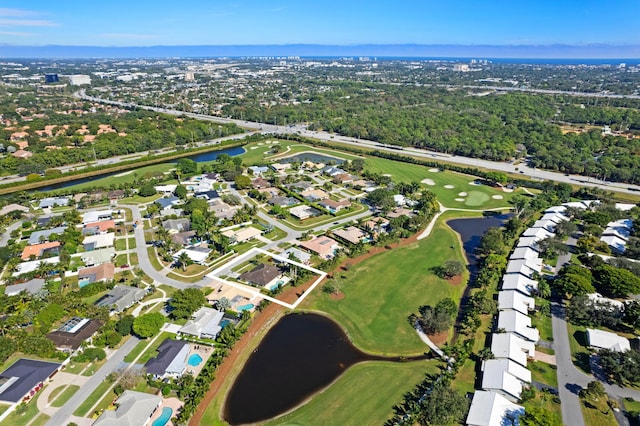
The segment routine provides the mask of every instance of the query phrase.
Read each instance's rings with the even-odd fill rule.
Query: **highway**
[[[87,96],[82,90],[73,95],[82,99],[126,107],[135,107],[169,114],[186,116],[202,120],[224,123],[232,123],[255,132],[281,134],[291,134],[320,140],[329,143],[340,143],[362,147],[374,148],[378,150],[456,164],[469,167],[474,167],[526,176],[533,179],[567,183],[573,185],[599,188],[604,190],[627,194],[639,195],[640,191],[640,185],[634,185],[622,183],[606,182],[579,175],[566,175],[562,173],[538,169],[522,164],[517,165],[507,162],[500,162],[446,154],[438,152],[414,148],[405,148],[401,150],[386,147],[374,141],[338,135],[322,131],[310,131],[303,125],[297,125],[285,126],[247,121],[193,113],[109,100]]]

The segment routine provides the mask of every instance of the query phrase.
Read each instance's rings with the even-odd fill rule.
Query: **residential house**
[[[291,247],[284,251],[281,256],[288,259],[292,256],[298,261],[303,264],[309,265],[311,261],[311,255],[308,253],[300,250],[294,247]]]
[[[386,216],[388,219],[397,218],[403,216],[411,217],[415,215],[414,214],[413,211],[406,208],[396,208],[392,211],[387,213]]]
[[[594,303],[594,306],[600,309],[606,309],[611,311],[617,309],[624,312],[625,304],[622,302],[617,300],[604,297],[598,293],[586,294],[590,301]]]
[[[258,193],[265,194],[267,198],[275,197],[279,195],[280,193],[279,189],[278,189],[274,187],[266,187],[268,188],[264,188],[258,189]]]
[[[195,193],[195,197],[204,199],[208,201],[212,201],[221,198],[219,194],[216,190],[210,190],[206,191]]]
[[[519,274],[523,275],[528,278],[533,279],[534,277],[534,273],[540,273],[542,268],[541,261],[537,262],[531,260],[523,259],[519,259],[515,260],[510,260],[507,264],[506,274]]]
[[[0,401],[4,401],[10,403],[17,403],[31,399],[44,385],[51,378],[58,372],[63,364],[22,358],[21,358],[14,363],[0,374]]]
[[[34,245],[50,241],[49,237],[53,234],[59,236],[65,232],[66,226],[60,226],[55,228],[44,230],[35,231],[29,236],[28,243],[30,245]]]
[[[185,334],[201,338],[215,339],[222,328],[220,323],[223,319],[224,313],[215,309],[206,307],[202,307],[194,313],[189,321],[179,330],[179,334]]]
[[[108,220],[113,219],[113,210],[100,210],[98,211],[90,211],[83,214],[82,219],[82,224],[85,225],[90,223],[104,221]]]
[[[535,345],[533,342],[525,340],[512,333],[494,333],[492,336],[491,351],[495,359],[509,359],[525,367],[526,367],[529,358],[535,358]]]
[[[313,188],[309,188],[299,193],[306,200],[310,202],[314,202],[324,200],[328,198],[330,194],[321,189]]]
[[[258,189],[271,187],[273,185],[268,181],[261,177],[259,177],[252,180],[251,183],[253,189]]]
[[[163,228],[168,231],[169,234],[174,234],[191,230],[191,224],[189,219],[185,218],[179,219],[169,219],[162,222]]]
[[[523,383],[516,377],[506,371],[496,372],[492,371],[488,373],[483,373],[481,388],[486,391],[492,391],[500,395],[510,401],[514,403],[519,401],[523,390]]]
[[[117,285],[106,294],[103,296],[94,303],[97,306],[102,306],[110,308],[111,312],[122,312],[143,298],[147,294],[147,290],[145,289],[122,285]]]
[[[115,250],[113,247],[109,247],[88,252],[83,252],[74,256],[80,257],[87,267],[88,266],[98,265],[106,262],[110,262],[115,256]]]
[[[270,165],[270,166],[275,173],[281,174],[286,173],[287,170],[291,168],[291,164],[289,163],[274,163]]]
[[[486,426],[519,425],[519,417],[523,415],[525,411],[523,407],[512,402],[496,392],[490,391],[477,390],[474,394],[466,421],[467,426]]]
[[[173,209],[176,205],[180,204],[181,200],[177,197],[173,195],[171,195],[166,197],[160,198],[154,202],[159,205],[160,211],[165,211],[171,209]]]
[[[212,212],[215,217],[219,219],[225,219],[227,220],[232,219],[239,207],[235,206],[231,206],[220,199],[215,199],[214,201],[209,203],[209,211]]]
[[[568,217],[560,213],[546,213],[539,219],[545,221],[549,220],[557,224],[566,221],[570,220],[569,219]]]
[[[521,235],[524,237],[534,237],[536,240],[536,242],[546,239],[550,237],[554,236],[554,233],[547,230],[543,228],[529,228]]]
[[[363,228],[372,233],[376,237],[381,233],[385,233],[389,231],[389,219],[379,216],[378,217],[374,217],[370,219],[363,223]]]
[[[184,246],[188,245],[192,243],[196,235],[196,231],[187,231],[183,232],[174,233],[170,234],[170,239],[176,244]]]
[[[526,315],[514,310],[508,310],[504,311],[499,311],[498,316],[497,329],[513,333],[524,339],[528,340],[535,343],[539,341],[539,331],[531,326],[531,319]]]
[[[183,252],[187,254],[191,261],[197,264],[205,264],[206,261],[209,255],[212,251],[212,249],[210,249],[205,245],[195,246],[184,248],[173,254],[173,259],[177,260]]]
[[[342,229],[335,230],[332,232],[334,236],[338,237],[350,243],[355,245],[366,240],[368,238],[366,233],[360,229],[353,226],[349,226],[349,227]]]
[[[156,357],[150,359],[145,363],[144,367],[147,373],[152,375],[158,380],[173,377],[180,377],[186,370],[190,347],[187,342],[170,339],[165,339],[157,349],[158,353]]]
[[[0,209],[0,216],[3,216],[16,211],[19,211],[23,213],[28,213],[30,208],[22,206],[18,204],[10,204],[5,206]]]
[[[284,186],[293,191],[300,192],[301,192],[308,189],[313,187],[313,186],[310,182],[306,181],[298,181]]]
[[[78,283],[81,288],[89,284],[97,282],[104,282],[109,281],[114,279],[114,275],[115,267],[113,263],[108,262],[98,265],[79,269],[78,274]]]
[[[292,197],[275,196],[268,200],[268,204],[273,205],[275,205],[281,207],[287,207],[292,206],[299,203],[300,202],[296,199]]]
[[[498,310],[514,310],[522,313],[528,316],[529,312],[535,310],[535,302],[532,297],[526,296],[515,290],[503,290],[498,293]]]
[[[12,153],[11,154],[12,156],[16,158],[23,159],[30,158],[33,154],[32,152],[21,149],[19,149]]]
[[[531,228],[540,228],[545,230],[551,233],[554,233],[557,225],[557,223],[552,220],[548,219],[548,220],[541,219],[536,221],[535,221]]]
[[[108,192],[107,197],[108,195],[109,200],[114,201],[120,200],[121,199],[125,197],[125,192],[124,190],[116,189],[118,190],[113,190]]]
[[[162,403],[162,398],[161,396],[129,390],[126,390],[117,398],[115,410],[104,410],[92,425],[95,426],[135,426],[148,425],[151,418],[157,409]]]
[[[320,171],[324,174],[333,177],[342,174],[348,174],[346,171],[340,168],[333,166],[326,166]]]
[[[294,217],[302,221],[312,217],[318,216],[322,213],[318,209],[305,205],[299,205],[301,206],[296,206],[289,209],[289,213]]]
[[[38,207],[39,209],[52,208],[58,206],[67,206],[70,201],[70,197],[47,197],[49,198],[44,198],[40,200]]]
[[[96,222],[88,223],[83,227],[82,231],[83,235],[87,236],[92,235],[104,234],[115,231],[116,226],[115,221],[112,219],[107,220]]]
[[[53,265],[59,264],[60,260],[59,256],[52,257],[38,260],[24,262],[17,264],[16,271],[12,273],[12,276],[17,277],[21,275],[36,271],[40,266],[40,264],[45,263]]]
[[[517,247],[512,253],[509,258],[511,260],[516,260],[523,259],[535,262],[540,262],[539,253],[531,248],[529,247]]]
[[[299,243],[299,246],[308,250],[316,254],[321,258],[325,259],[329,259],[333,257],[340,246],[336,241],[326,236],[321,236],[308,241],[303,241]]]
[[[261,263],[251,270],[243,273],[239,277],[239,279],[260,287],[265,287],[269,289],[273,287],[277,286],[277,282],[281,277],[282,271],[277,267]]]
[[[247,168],[251,171],[254,176],[260,176],[265,173],[268,172],[269,168],[268,166],[251,166]]]
[[[609,246],[612,252],[620,254],[626,250],[627,241],[617,236],[613,235],[603,235],[599,240],[605,243]]]
[[[22,252],[21,257],[22,260],[29,260],[33,257],[38,258],[45,256],[52,257],[51,255],[58,255],[61,244],[57,241],[50,242],[44,243],[25,246]]]
[[[45,285],[45,280],[40,278],[34,278],[30,280],[23,283],[8,285],[5,288],[5,295],[9,296],[13,296],[18,294],[24,291],[31,295],[37,294]]]
[[[331,199],[326,199],[318,203],[320,206],[328,210],[329,212],[334,214],[351,207],[352,203],[348,200],[335,201]]]
[[[523,248],[521,247],[529,248],[536,251],[540,252],[538,244],[539,239],[535,237],[520,237],[517,244],[517,248]]]
[[[47,334],[46,337],[53,342],[58,350],[66,352],[75,352],[84,342],[88,340],[99,330],[103,323],[99,320],[75,317],[73,317],[56,330]]]
[[[92,251],[98,249],[110,247],[114,246],[115,237],[115,233],[111,232],[112,233],[101,234],[89,235],[84,238],[82,243],[85,251]]]
[[[174,184],[170,184],[172,185],[160,185],[154,186],[154,187],[156,191],[165,195],[170,195],[174,193],[178,185]]]
[[[247,242],[254,239],[262,234],[262,232],[256,228],[249,226],[249,227],[238,229],[230,229],[222,232],[222,235],[227,236],[232,244]]]
[[[355,181],[356,179],[355,177],[348,173],[338,173],[340,174],[333,175],[332,178],[334,183],[344,185],[349,184]]]
[[[586,328],[588,343],[590,347],[598,349],[607,349],[612,351],[623,352],[630,350],[630,343],[628,339],[611,332],[609,332],[602,330]]]

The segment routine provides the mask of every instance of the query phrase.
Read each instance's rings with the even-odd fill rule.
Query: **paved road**
[[[131,209],[132,213],[133,222],[138,222],[139,224],[134,231],[136,243],[136,250],[138,254],[139,267],[151,278],[157,283],[164,284],[180,289],[185,289],[191,287],[203,286],[205,283],[200,283],[192,284],[183,282],[169,278],[160,271],[156,271],[151,262],[147,250],[148,245],[147,245],[144,233],[143,219],[138,206],[134,205],[119,205],[119,207]]]
[[[124,358],[140,341],[137,337],[131,336],[128,341],[123,344],[105,363],[95,374],[88,379],[84,385],[73,395],[69,401],[54,414],[46,424],[46,426],[55,426],[66,425],[73,413],[98,386],[98,385],[104,381],[106,376],[116,371],[125,365]]]
[[[232,119],[167,109],[108,100],[87,96],[82,92],[76,92],[74,95],[80,98],[93,101],[122,106],[134,106],[144,109],[175,115],[187,116],[201,120],[228,123],[234,123],[241,127],[264,133],[295,134],[306,137],[318,139],[329,143],[338,142],[358,146],[374,147],[379,150],[401,154],[410,154],[422,158],[458,164],[471,167],[478,167],[498,171],[512,173],[520,173],[535,179],[554,181],[589,187],[595,187],[606,190],[630,194],[637,194],[640,190],[640,186],[621,183],[604,183],[595,179],[577,175],[565,175],[561,173],[532,168],[522,164],[516,165],[505,162],[497,162],[466,157],[451,155],[433,151],[411,148],[406,148],[401,151],[386,147],[376,142],[367,140],[343,136],[320,131],[310,131],[302,125],[283,126]]]
[[[20,220],[8,226],[0,237],[0,246],[5,248],[11,238],[11,232],[15,230],[20,228],[24,220]]]

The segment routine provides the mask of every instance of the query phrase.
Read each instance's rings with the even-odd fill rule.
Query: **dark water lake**
[[[493,215],[489,215],[479,218],[470,218],[454,219],[447,221],[447,224],[456,232],[460,235],[465,253],[469,264],[470,272],[475,272],[477,258],[475,251],[479,245],[482,237],[491,227],[502,227],[508,219],[512,217],[512,214],[497,214]]]
[[[61,189],[80,184],[91,182],[123,173],[125,170],[120,170],[116,172],[110,172],[96,176],[74,179],[71,176],[68,181],[50,185],[38,188],[37,191],[51,191]],[[182,158],[187,158],[199,162],[207,162],[216,160],[221,154],[227,154],[231,156],[236,156],[245,152],[244,147],[233,147],[226,149],[195,154]],[[168,164],[173,164],[177,163],[178,159],[167,161]],[[134,166],[133,168],[138,168]]]
[[[301,163],[306,161],[310,161],[315,163],[336,164],[341,164],[345,161],[341,158],[315,153],[307,153],[303,152],[292,156],[282,158],[278,161],[285,163]]]
[[[291,410],[315,393],[329,385],[349,367],[361,361],[379,360],[398,362],[429,358],[430,355],[404,359],[374,356],[364,353],[353,346],[344,332],[335,322],[324,316],[313,314],[289,314],[284,317],[271,329],[251,356],[229,392],[225,404],[223,418],[232,425],[252,423],[269,419]]]

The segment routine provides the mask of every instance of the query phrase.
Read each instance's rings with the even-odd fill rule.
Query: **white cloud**
[[[24,17],[37,15],[38,13],[32,11],[20,9],[4,8],[0,8],[0,17]]]
[[[25,32],[13,31],[0,31],[0,35],[4,35],[22,37],[29,37],[37,35],[34,33]]]
[[[42,15],[40,12],[22,9],[6,8],[0,8],[0,27],[51,27],[60,26],[56,22],[46,19],[33,19]]]

